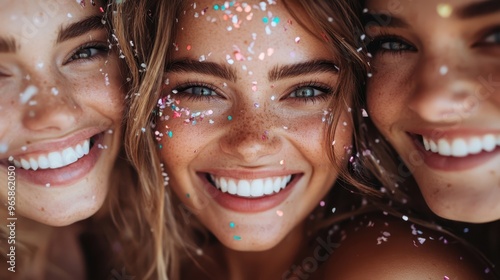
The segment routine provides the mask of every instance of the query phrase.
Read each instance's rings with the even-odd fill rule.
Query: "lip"
[[[88,135],[90,130],[83,133],[76,134],[68,139],[56,142],[55,146],[50,149],[54,151],[54,147],[64,147],[73,143],[80,141],[86,137],[94,139],[94,144],[90,149],[88,154],[84,156],[77,161],[61,168],[53,169],[26,170],[22,168],[16,168],[17,181],[26,181],[42,187],[59,187],[70,186],[91,172],[103,151],[98,146],[103,144],[105,138],[106,130],[93,135]],[[49,143],[36,144],[35,154],[47,150]],[[6,166],[10,164],[5,159],[0,164],[1,165]],[[31,155],[33,151],[28,154]]]
[[[229,210],[244,213],[253,213],[262,212],[276,207],[285,201],[291,193],[297,183],[302,177],[304,173],[298,172],[281,170],[276,172],[273,171],[255,172],[218,170],[213,172],[198,172],[197,174],[202,182],[205,189],[216,202],[221,206]],[[218,189],[208,181],[207,176],[208,173],[221,176],[231,177],[237,179],[256,179],[277,176],[293,175],[292,179],[283,190],[277,193],[256,198],[248,197],[242,197],[223,192]]]
[[[464,157],[444,156],[426,150],[420,139],[422,135],[433,135],[429,133],[424,134],[416,133],[407,133],[416,148],[423,159],[424,163],[430,168],[442,171],[451,172],[464,171],[476,168],[492,160],[500,154],[500,148],[498,147],[489,152],[484,151],[477,154],[468,155]],[[440,134],[441,137],[467,137],[485,134],[487,132],[481,133],[473,131],[464,132],[460,134],[456,131],[447,133]],[[437,139],[434,137],[430,136],[431,139]]]
[[[40,154],[51,152],[51,151],[63,149],[68,147],[73,146],[85,139],[89,139],[96,135],[101,134],[110,129],[96,128],[90,128],[74,133],[69,136],[55,141],[53,140],[37,141],[33,144],[23,145],[27,148],[25,150],[21,147],[9,151],[7,157],[1,158],[1,160],[4,160],[11,156],[15,158],[30,156],[36,156]]]

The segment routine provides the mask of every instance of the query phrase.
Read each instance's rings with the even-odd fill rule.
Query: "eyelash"
[[[302,83],[294,86],[282,100],[287,99],[291,99],[295,101],[299,101],[307,103],[310,102],[314,103],[319,100],[326,100],[330,97],[333,92],[333,88],[321,83],[311,81],[311,82]],[[219,97],[224,98],[220,93],[220,90],[212,85],[204,83],[192,82],[188,82],[174,87],[173,91],[177,91],[176,96],[187,96],[188,100],[193,101],[209,101]],[[308,87],[317,90],[323,93],[315,96],[309,97],[292,97],[288,96],[302,88],[306,88]],[[190,89],[195,87],[206,88],[218,95],[198,95],[186,92],[186,90]]]
[[[404,52],[413,52],[417,51],[417,49],[400,36],[387,34],[381,34],[381,35],[374,37],[368,45],[368,51],[373,55],[379,53],[384,53],[401,54]],[[396,50],[386,49],[382,48],[382,45],[386,43],[396,43],[400,44],[402,48]]]
[[[307,82],[299,84],[293,87],[292,89],[287,95],[284,99],[291,99],[295,101],[301,101],[305,103],[312,102],[313,104],[317,101],[321,101],[326,100],[332,95],[334,90],[333,88],[322,83],[310,81],[311,82]],[[308,87],[319,91],[323,93],[319,95],[310,97],[289,97],[292,93],[297,91],[300,89],[304,88],[308,88]]]
[[[75,61],[82,60],[91,61],[100,57],[103,55],[108,53],[110,49],[109,50],[108,44],[101,42],[90,42],[84,44],[80,46],[70,54],[68,59],[66,63],[69,63]],[[96,49],[97,53],[88,57],[84,58],[72,58],[80,52],[89,49]]]
[[[496,26],[486,31],[482,37],[481,35],[481,41],[475,44],[477,46],[484,46],[499,45],[500,43],[500,26]],[[492,37],[490,36],[494,36],[495,40],[496,39],[498,40],[495,42],[485,42],[487,38]]]
[[[189,101],[209,101],[214,99],[218,97],[222,97],[218,88],[217,88],[212,85],[206,83],[194,82],[188,82],[174,87],[173,91],[177,91],[176,96],[187,97]],[[185,91],[191,88],[196,88],[194,87],[206,88],[216,93],[218,95],[216,96],[212,95],[206,96],[208,95],[199,95],[188,93]]]

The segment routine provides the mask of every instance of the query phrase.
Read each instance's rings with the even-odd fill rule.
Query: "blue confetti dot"
[[[217,11],[218,9],[219,11],[219,5],[215,5],[214,4],[213,9]]]
[[[169,130],[168,135],[171,139],[173,137],[173,133],[174,132],[170,131]]]
[[[230,122],[232,120],[232,116],[228,116],[227,118]]]
[[[233,236],[234,240],[237,240],[238,241],[242,239],[240,236],[236,235]]]
[[[279,23],[280,20],[279,17],[274,17],[273,20],[274,23]]]
[[[235,227],[235,223],[234,222],[230,222],[229,224],[230,228],[234,228]]]
[[[266,25],[269,21],[270,20],[266,17],[265,16],[262,20]]]

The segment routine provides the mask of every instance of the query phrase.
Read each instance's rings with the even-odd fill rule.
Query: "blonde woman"
[[[162,230],[155,219],[163,209],[150,202],[148,190],[141,189],[135,182],[135,175],[123,157],[117,161],[121,150],[122,124],[125,93],[123,70],[117,54],[110,44],[106,17],[107,3],[100,1],[13,1],[1,0],[0,35],[0,171],[2,209],[0,215],[2,222],[0,279],[101,279],[124,273],[144,279],[151,276],[155,268],[154,237]]]
[[[468,278],[483,277],[467,256],[462,263],[459,257],[461,249],[435,242],[416,247],[418,240],[412,233],[412,225],[382,215],[360,216],[365,229],[358,235],[359,223],[342,225],[342,230],[320,228],[336,209],[332,197],[339,188],[332,188],[339,176],[347,173],[354,123],[349,109],[359,102],[355,96],[367,68],[356,48],[356,30],[360,30],[355,19],[353,3],[341,1],[298,1],[238,2],[194,1],[168,2],[127,1],[120,7],[128,13],[119,14],[116,33],[132,73],[132,95],[129,102],[126,139],[127,150],[141,174],[151,174],[141,180],[156,187],[161,198],[166,195],[165,220],[166,228],[179,227],[186,244],[184,250],[170,237],[165,235],[165,251],[179,252],[186,256],[171,259],[169,275],[189,279],[325,279],[349,277],[443,277],[448,269]],[[349,206],[357,200],[345,192],[339,199]],[[390,252],[400,251],[402,244],[406,245],[404,259]],[[426,240],[438,239],[437,233],[425,231]],[[352,268],[363,261],[368,270],[362,271]],[[376,243],[382,232],[386,232],[379,240],[394,238],[380,246]],[[405,273],[405,263],[415,268]]]

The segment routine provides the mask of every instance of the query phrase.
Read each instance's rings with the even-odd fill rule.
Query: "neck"
[[[235,251],[224,246],[221,253],[224,255],[225,261],[224,268],[227,273],[227,279],[236,279],[240,280],[251,279],[282,279],[283,274],[292,268],[297,257],[303,250],[305,243],[305,224],[303,223],[296,227],[281,241],[275,246],[269,250],[256,252],[249,252]]]

